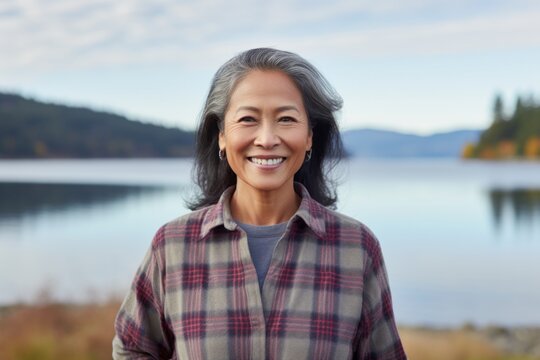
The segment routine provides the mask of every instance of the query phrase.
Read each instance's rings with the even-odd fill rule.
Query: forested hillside
[[[184,157],[193,155],[194,133],[175,128],[169,128],[130,120],[122,116],[79,107],[71,107],[40,102],[13,94],[0,93],[0,158],[112,158],[135,157]]]
[[[493,121],[490,127],[483,132],[477,144],[470,143],[463,149],[463,157],[468,158],[495,159],[510,159],[517,158],[540,159],[540,106],[532,96],[526,98],[518,97],[516,103],[513,113],[509,115],[506,114],[502,98],[498,95],[495,99],[493,109]]]

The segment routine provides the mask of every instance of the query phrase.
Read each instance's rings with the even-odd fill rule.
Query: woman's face
[[[225,150],[228,163],[237,176],[237,187],[246,186],[259,191],[271,191],[283,189],[289,186],[292,188],[295,174],[303,164],[306,152],[312,147],[312,135],[300,91],[289,77],[282,72],[273,70],[251,70],[236,86],[231,96],[228,108],[225,115],[223,132],[219,134],[219,148]]]

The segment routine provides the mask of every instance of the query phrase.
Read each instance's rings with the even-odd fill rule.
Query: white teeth
[[[251,160],[253,162],[259,165],[276,165],[280,163],[284,160],[283,158],[267,159],[261,159],[252,157]]]

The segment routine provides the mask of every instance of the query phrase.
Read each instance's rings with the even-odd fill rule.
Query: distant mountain
[[[159,157],[188,157],[194,154],[195,136],[194,132],[138,122],[119,115],[85,108],[46,103],[13,94],[0,93],[0,158],[96,158]],[[475,143],[478,139],[481,131],[473,130],[463,130],[424,136],[374,129],[361,129],[342,132],[345,148],[349,155],[361,157],[459,157],[466,143]]]
[[[13,94],[0,93],[0,158],[92,158],[155,157],[176,157],[193,156],[195,139],[193,132],[134,121],[122,116],[106,112],[96,111],[87,108],[66,106],[41,102]]]
[[[459,157],[463,148],[466,143],[473,143],[477,141],[481,132],[480,130],[459,130],[450,132],[438,133],[432,135],[424,136],[377,129],[360,129],[342,132],[342,137],[346,151],[350,156],[359,157],[395,158],[414,157]]]

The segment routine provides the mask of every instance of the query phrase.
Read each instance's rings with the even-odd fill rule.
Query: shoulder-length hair
[[[196,137],[196,149],[193,173],[194,180],[201,191],[192,202],[188,203],[188,207],[193,210],[216,203],[225,189],[236,184],[236,176],[226,161],[218,157],[219,148],[218,141],[219,132],[223,130],[223,123],[232,92],[237,84],[252,70],[278,70],[289,76],[300,90],[313,134],[311,159],[305,162],[295,175],[294,180],[304,185],[314,199],[325,206],[334,207],[337,200],[336,183],[330,176],[331,171],[343,156],[343,148],[335,115],[342,105],[342,99],[320,72],[306,60],[294,53],[268,48],[257,48],[240,53],[221,66],[215,74],[202,112]]]

